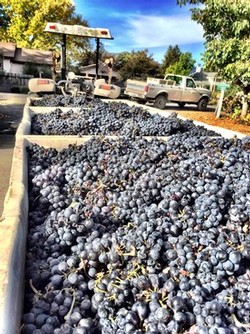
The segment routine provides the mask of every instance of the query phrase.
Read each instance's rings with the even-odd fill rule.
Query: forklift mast
[[[89,28],[84,26],[78,25],[66,25],[54,22],[50,22],[46,24],[44,31],[52,33],[62,34],[61,55],[61,76],[62,80],[66,80],[66,53],[67,43],[66,36],[71,35],[80,36],[88,38],[96,38],[96,79],[98,79],[98,65],[99,55],[100,43],[100,39],[113,39],[110,33],[109,29],[103,28]]]

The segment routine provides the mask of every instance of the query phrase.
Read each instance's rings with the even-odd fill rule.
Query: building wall
[[[95,66],[92,67],[84,68],[80,71],[81,75],[91,78],[95,78],[96,74],[96,70]],[[110,75],[106,72],[99,70],[98,73],[99,78],[103,78],[107,80],[109,76]],[[120,77],[118,72],[113,70],[112,74],[112,78],[113,80],[121,78]]]
[[[3,59],[3,71],[5,71],[5,73],[17,74],[18,75],[23,74],[23,65],[21,64],[16,63],[12,63],[10,59]]]
[[[12,63],[11,68],[11,73],[16,74],[23,74],[23,66],[22,64]]]
[[[19,87],[20,90],[22,86],[27,88],[29,79],[33,76],[29,75],[24,75],[23,72],[23,64],[13,63],[12,63],[10,59],[6,58],[4,58],[2,63],[3,67],[1,68],[2,72],[0,72],[0,92],[12,92],[12,89]],[[15,92],[17,92],[16,89]]]
[[[10,59],[3,59],[3,71],[5,71],[7,73],[11,73],[11,64]]]

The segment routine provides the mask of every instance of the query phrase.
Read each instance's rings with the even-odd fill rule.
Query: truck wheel
[[[208,99],[206,98],[201,98],[197,105],[198,110],[203,111],[207,109],[208,101]]]
[[[165,106],[167,102],[167,98],[163,95],[160,95],[156,97],[154,103],[154,107],[158,108],[159,109],[164,109]]]
[[[179,102],[178,105],[181,109],[182,108],[184,107],[186,103],[184,102]]]

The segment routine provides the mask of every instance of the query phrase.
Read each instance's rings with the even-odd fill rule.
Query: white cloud
[[[172,16],[132,15],[127,18],[126,24],[126,28],[124,31],[123,40],[128,39],[131,45],[136,48],[146,48],[159,47],[169,45],[182,45],[196,43],[201,43],[204,41],[203,36],[203,28],[195,22],[191,20],[190,16],[180,15]]]
[[[204,51],[203,46],[204,41],[203,34],[203,30],[202,26],[191,20],[190,12],[186,11],[184,13],[173,15],[145,15],[138,13],[134,13],[110,11],[105,18],[110,21],[105,26],[110,27],[111,33],[115,40],[107,40],[103,39],[102,42],[106,50],[113,53],[119,53],[125,51],[131,52],[132,50],[136,51],[142,49],[148,49],[151,54],[153,54],[154,59],[161,62],[169,45],[178,45],[183,52],[192,52],[194,58],[200,63],[200,54]]]

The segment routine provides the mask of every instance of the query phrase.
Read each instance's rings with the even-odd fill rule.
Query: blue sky
[[[195,22],[191,20],[190,6],[185,6],[181,7],[176,4],[176,0],[94,0],[74,0],[76,14],[81,14],[88,23],[91,28],[108,28],[114,40],[101,40],[107,52],[116,53],[127,51],[131,52],[132,50],[137,51],[147,48],[157,62],[162,62],[165,53],[170,45],[178,45],[182,52],[191,52],[197,63],[202,63],[201,59],[201,55],[204,51],[203,40],[203,32],[202,27]]]

